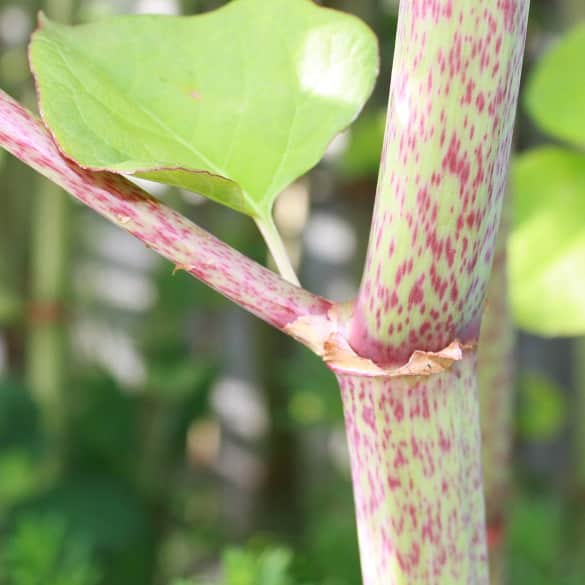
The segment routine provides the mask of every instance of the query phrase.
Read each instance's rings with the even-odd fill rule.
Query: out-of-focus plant
[[[585,224],[585,111],[581,106],[585,101],[585,79],[580,62],[585,50],[585,24],[580,23],[554,44],[539,63],[529,81],[525,97],[525,107],[539,127],[561,141],[561,145],[547,145],[532,149],[516,158],[512,167],[513,205],[514,226],[509,243],[511,292],[511,300],[516,320],[523,329],[542,336],[576,336],[585,333]],[[585,485],[585,433],[581,423],[575,425],[575,460],[578,484]],[[585,410],[585,383],[581,378],[578,382],[577,413]],[[583,362],[579,356],[578,369]]]
[[[508,248],[509,262],[510,299],[515,322],[524,330],[537,335],[549,337],[582,335],[585,331],[585,221],[585,112],[581,106],[585,101],[585,79],[580,62],[585,51],[585,25],[580,23],[553,44],[537,64],[528,81],[524,97],[524,108],[540,129],[551,135],[557,144],[536,147],[517,156],[511,166],[512,218]],[[575,524],[577,528],[564,537],[567,546],[561,551],[561,527],[570,525],[563,516],[563,507],[558,498],[521,494],[511,509],[509,521],[510,583],[522,582],[575,584],[583,581],[582,551],[583,537],[580,514]],[[550,441],[558,437],[569,415],[566,399],[561,389],[541,374],[520,371],[519,432],[521,437],[537,443]],[[576,450],[575,462],[579,483],[583,484],[585,476],[583,464],[585,449],[583,424],[575,424]],[[577,414],[573,419],[580,422],[585,402],[583,380],[577,380]]]
[[[96,585],[99,581],[95,565],[84,543],[68,538],[66,527],[60,519],[48,516],[26,518],[20,521],[7,542],[3,543],[0,568],[0,581],[8,585]]]
[[[380,156],[383,144],[386,119],[386,113],[383,109],[378,111],[370,112],[359,118],[348,133],[346,143],[339,161],[341,172],[349,179],[359,179],[377,175]]]
[[[521,439],[534,443],[549,442],[557,438],[565,426],[568,418],[567,405],[566,399],[561,388],[551,380],[543,375],[535,372],[524,371],[518,380],[519,392],[518,432]]]
[[[293,585],[293,580],[290,574],[290,568],[292,556],[289,551],[282,549],[272,549],[256,554],[243,550],[234,549],[226,552],[224,556],[224,585]]]
[[[13,380],[3,379],[0,383],[0,513],[4,515],[10,506],[36,493],[42,485],[43,480],[38,471],[38,464],[42,447],[42,437],[38,424],[39,414],[36,406],[25,387]]]
[[[581,23],[550,49],[537,66],[528,83],[524,103],[528,112],[542,129],[561,141],[570,141],[569,145],[537,147],[515,158],[512,168],[511,180],[513,192],[513,227],[509,242],[511,299],[515,320],[525,330],[544,336],[579,335],[585,331],[585,227],[585,155],[582,150],[585,146],[585,110],[581,107],[585,100],[585,77],[579,63],[585,51],[585,25]]]
[[[292,575],[292,554],[288,549],[271,547],[260,551],[249,549],[232,548],[224,552],[220,578],[211,580],[187,579],[176,581],[172,585],[299,585]]]

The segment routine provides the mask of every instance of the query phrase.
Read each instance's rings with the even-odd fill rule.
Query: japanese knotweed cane
[[[464,351],[457,362],[446,365],[445,369],[428,377],[416,373],[407,375],[382,374],[373,378],[338,372],[343,401],[352,468],[363,579],[366,585],[399,584],[474,584],[487,583],[484,518],[479,447],[479,427],[475,382],[475,357],[473,351]]]
[[[368,585],[409,584],[482,584],[488,582],[482,486],[475,351],[506,181],[522,63],[529,2],[525,0],[414,0],[401,3],[384,147],[366,265],[360,289],[348,327],[349,342],[356,354],[378,364],[383,372],[372,378],[361,372],[340,376],[352,463],[364,583]],[[394,369],[417,351],[435,352],[458,342],[469,348],[441,372],[423,378],[424,368],[399,377]]]

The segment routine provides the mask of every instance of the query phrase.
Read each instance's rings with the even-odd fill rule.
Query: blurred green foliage
[[[173,585],[301,585],[291,577],[292,552],[284,548],[271,547],[258,552],[251,549],[239,549],[233,548],[225,550],[223,557],[221,576],[219,580],[181,580],[173,582]]]
[[[521,373],[518,380],[519,400],[517,417],[519,436],[524,440],[535,443],[544,442],[550,442],[558,438],[567,425],[568,417],[568,407],[565,395],[560,387],[548,377],[538,373],[526,371]]]
[[[510,296],[516,322],[524,329],[542,335],[577,335],[585,332],[585,240],[585,154],[557,147],[541,147],[527,152],[516,159],[512,171],[513,211],[513,228],[509,241],[509,256]]]
[[[0,567],[0,580],[7,585],[98,585],[98,573],[85,544],[81,541],[70,537],[61,518],[57,516],[27,517],[20,520],[3,548]]]
[[[9,291],[0,289],[0,325],[12,322],[20,316],[22,305],[18,297],[13,293]]]
[[[349,129],[347,135],[347,143],[340,159],[340,169],[345,176],[350,179],[359,179],[377,177],[383,144],[386,116],[386,110],[382,108],[376,111],[365,112]]]
[[[224,585],[292,585],[293,581],[289,574],[292,558],[291,552],[283,549],[273,549],[256,554],[235,549],[225,552],[223,562],[225,575],[224,580]]]
[[[328,369],[323,367],[321,359],[311,352],[300,347],[295,353],[284,365],[286,383],[290,390],[290,399],[288,407],[290,418],[297,425],[305,426],[329,424],[343,420],[343,416],[337,383],[334,374]]]
[[[509,266],[511,301],[515,319],[522,328],[533,333],[552,336],[585,334],[585,225],[585,124],[585,75],[582,62],[585,51],[585,25],[580,24],[555,44],[536,66],[530,77],[524,99],[528,111],[542,128],[556,138],[572,142],[578,146],[578,150],[556,147],[543,147],[527,151],[516,158],[512,167],[513,225],[509,242]]]
[[[529,113],[544,131],[554,136],[572,143],[579,147],[585,146],[585,76],[583,68],[583,57],[585,53],[585,23],[580,23],[551,47],[532,73],[524,98],[524,102]]]
[[[582,511],[575,515],[558,496],[550,493],[524,490],[518,494],[510,511],[507,549],[509,584],[514,585],[518,584],[543,585],[582,585],[585,570],[583,516]]]

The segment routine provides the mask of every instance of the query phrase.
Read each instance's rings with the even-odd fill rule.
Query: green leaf
[[[11,505],[29,497],[42,485],[42,480],[39,473],[39,463],[36,457],[31,453],[29,449],[16,447],[17,448],[8,449],[3,446],[0,452],[0,506],[5,507]]]
[[[551,379],[541,374],[534,372],[524,372],[521,376],[519,381],[520,397],[518,412],[518,426],[523,439],[536,442],[545,442],[554,440],[559,436],[567,422],[568,417],[566,400],[561,388]]]
[[[268,224],[274,199],[287,185],[318,163],[332,137],[351,123],[371,93],[378,69],[377,44],[373,33],[356,17],[319,7],[309,0],[237,0],[216,11],[193,17],[131,16],[70,28],[44,20],[31,45],[31,64],[38,85],[41,113],[64,153],[84,167],[134,175],[195,191]]]
[[[278,548],[271,548],[257,554],[250,551],[239,549],[230,549],[224,554],[225,580],[225,585],[292,585],[292,581],[289,575],[289,568],[293,557],[289,550]]]
[[[529,82],[526,94],[525,104],[529,112],[542,129],[562,139],[581,145],[585,145],[585,70],[583,66],[583,57],[585,53],[585,23],[581,23],[571,31],[547,53],[536,68]]]
[[[19,299],[14,295],[11,292],[0,289],[0,324],[3,324],[11,322],[15,320],[20,316],[22,307]]]
[[[560,583],[553,579],[542,578],[554,570],[556,564],[563,557],[560,548],[562,541],[563,521],[562,506],[559,500],[550,496],[530,494],[524,494],[515,499],[510,509],[510,515],[508,522],[507,548],[511,574],[510,583],[543,584]]]
[[[48,585],[95,585],[100,582],[95,564],[84,544],[69,536],[62,518],[46,515],[48,516],[34,516],[21,519],[5,544],[0,565],[4,577],[10,585],[30,585],[41,583]]]
[[[585,207],[585,155],[557,148],[544,148],[534,150],[517,158],[512,166],[512,181],[514,225],[509,242],[509,269],[511,302],[517,325],[526,330],[543,336],[578,335],[585,333]]]
[[[343,153],[340,160],[342,172],[351,179],[376,178],[378,172],[383,144],[386,118],[386,110],[377,110],[361,117],[352,127],[347,148]]]
[[[14,510],[15,518],[26,516],[44,517],[51,516],[58,517],[67,529],[68,540],[83,546],[94,556],[100,559],[101,584],[116,585],[144,584],[149,582],[152,570],[152,560],[155,554],[152,515],[147,503],[130,485],[126,480],[120,481],[109,474],[88,473],[78,469],[77,473],[52,489]],[[33,584],[65,585],[41,579]]]
[[[27,388],[17,382],[10,379],[0,379],[0,449],[18,449],[22,448],[32,452],[37,448],[41,440],[38,409]],[[0,475],[0,482],[4,479]]]

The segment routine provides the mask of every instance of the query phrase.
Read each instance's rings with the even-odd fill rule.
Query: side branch
[[[325,317],[332,305],[329,301],[288,283],[271,271],[259,265],[166,206],[121,176],[83,169],[64,158],[41,122],[0,89],[0,145],[28,165],[61,187],[87,206],[141,240],[150,248],[175,264],[177,268],[186,271],[239,305],[275,327],[282,329],[299,318],[312,315]]]

